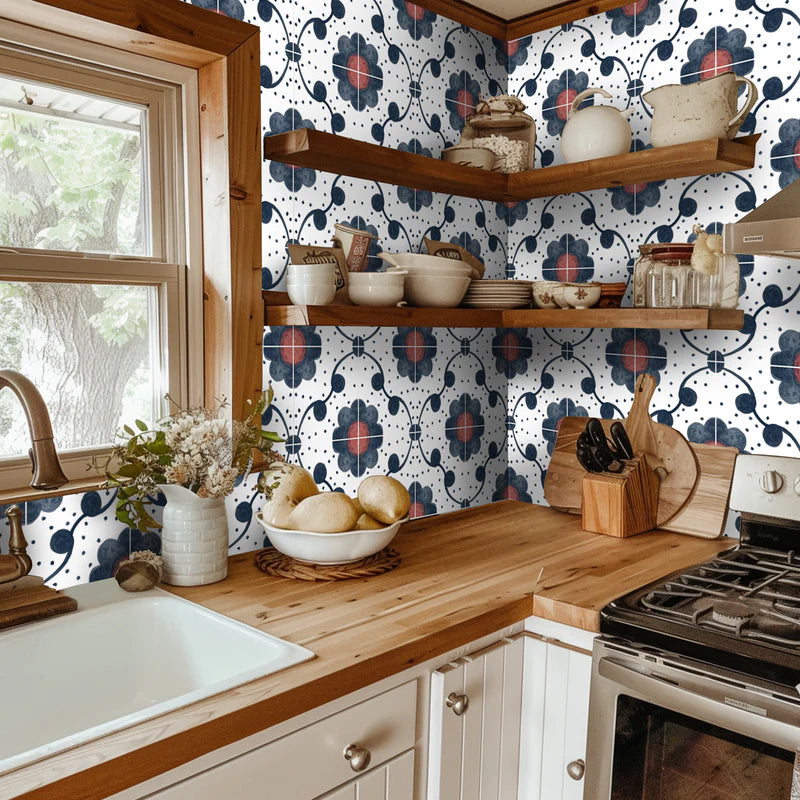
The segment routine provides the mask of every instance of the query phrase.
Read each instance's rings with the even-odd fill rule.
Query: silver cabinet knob
[[[453,692],[448,695],[445,702],[448,708],[451,708],[457,716],[462,716],[467,710],[469,706],[469,699],[467,695],[462,694],[460,695]]]
[[[580,781],[584,777],[585,769],[585,763],[583,759],[578,759],[570,762],[567,766],[567,772],[570,778],[576,781]]]
[[[759,481],[760,488],[767,494],[774,494],[781,490],[784,484],[784,478],[780,473],[774,470],[768,470],[761,474]]]
[[[349,744],[344,751],[344,758],[349,762],[351,769],[355,772],[360,772],[364,770],[368,767],[371,760],[371,753],[366,747],[362,747],[356,744]]]

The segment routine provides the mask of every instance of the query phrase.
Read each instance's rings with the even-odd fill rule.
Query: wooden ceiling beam
[[[542,10],[511,19],[507,19],[460,0],[414,0],[418,5],[443,16],[504,41],[513,41],[535,32],[553,28],[629,4],[630,0],[570,0],[550,6]]]

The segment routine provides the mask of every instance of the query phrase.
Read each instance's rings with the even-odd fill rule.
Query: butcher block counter
[[[98,800],[212,751],[534,615],[597,632],[600,610],[611,600],[670,573],[702,561],[735,544],[731,539],[707,540],[658,531],[622,540],[581,531],[580,518],[511,500],[404,524],[392,545],[403,557],[399,568],[378,577],[321,584],[269,577],[256,568],[252,553],[231,557],[227,580],[206,587],[168,588],[175,594],[314,651],[317,658],[0,777],[0,796],[58,800]]]

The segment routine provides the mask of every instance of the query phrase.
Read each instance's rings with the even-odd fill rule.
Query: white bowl
[[[405,271],[391,272],[372,272],[348,273],[348,281],[350,285],[354,284],[376,286],[402,286],[406,273]]]
[[[450,308],[457,307],[461,302],[471,282],[469,277],[417,275],[407,275],[405,282],[405,298],[411,306],[424,307],[435,307]]]
[[[360,306],[373,306],[380,307],[395,306],[404,299],[404,285],[402,281],[398,284],[362,283],[349,282],[348,289],[348,295],[353,303]]]
[[[428,273],[432,268],[440,268],[446,271],[456,270],[477,279],[481,276],[470,265],[458,260],[434,255],[414,253],[406,253],[392,254],[380,253],[379,256],[390,265],[409,271],[409,275],[415,271]]]
[[[289,265],[286,275],[287,279],[296,278],[300,278],[305,279],[310,277],[323,279],[328,278],[335,279],[335,265],[332,263],[323,263],[319,264],[297,265]]]
[[[289,297],[293,304],[298,305],[326,305],[332,303],[336,294],[336,288],[335,283],[331,282],[323,284],[309,283],[303,283],[299,284],[291,282],[287,282],[287,290]]]
[[[259,513],[256,518],[265,530],[271,543],[278,551],[299,561],[312,564],[329,565],[344,564],[359,560],[375,554],[387,546],[397,533],[401,524],[408,520],[408,516],[389,526],[375,530],[359,530],[340,533],[319,533],[278,528],[266,523]]]

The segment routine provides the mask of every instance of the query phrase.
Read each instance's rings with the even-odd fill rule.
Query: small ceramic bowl
[[[332,263],[322,263],[318,264],[289,265],[287,269],[287,281],[293,278],[306,279],[312,278],[325,280],[329,277],[335,280],[335,265]]]
[[[560,283],[553,287],[552,294],[553,300],[557,307],[563,309],[568,309],[571,307],[565,296],[566,284]]]
[[[409,275],[405,279],[405,298],[410,305],[418,307],[430,307],[453,308],[460,304],[471,282],[470,277],[464,277],[441,275]]]
[[[326,305],[332,303],[335,297],[336,291],[335,281],[331,280],[330,282],[298,282],[290,280],[287,283],[287,290],[289,297],[293,304],[298,305]]]
[[[556,302],[553,295],[554,290],[562,284],[557,281],[535,281],[532,288],[534,305],[539,308],[546,309],[553,309],[559,307]]]
[[[577,309],[585,309],[593,307],[599,301],[601,294],[601,283],[566,283],[563,288],[563,297],[570,307]]]
[[[479,147],[456,146],[444,149],[442,152],[442,158],[447,162],[493,171],[496,165],[497,157],[492,151],[487,148]]]
[[[361,306],[387,307],[396,305],[404,299],[404,283],[358,283],[350,280],[348,287],[348,294],[351,301],[355,304]]]
[[[266,523],[259,513],[255,516],[265,530],[272,545],[281,553],[302,562],[323,565],[332,565],[349,563],[373,555],[386,547],[396,535],[401,524],[409,519],[407,517],[387,527],[373,530],[357,530],[339,533],[319,533],[278,528]]]

